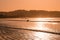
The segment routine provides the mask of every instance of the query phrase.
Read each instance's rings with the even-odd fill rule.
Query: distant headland
[[[25,17],[31,18],[35,18],[40,17],[38,18],[43,17],[41,18],[46,17],[60,17],[60,11],[51,11],[39,10],[28,10],[30,11],[24,10],[13,10],[15,11],[4,12],[0,12],[0,18],[27,18]]]

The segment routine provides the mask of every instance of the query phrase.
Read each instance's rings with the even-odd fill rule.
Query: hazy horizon
[[[20,10],[41,10],[54,11],[60,11],[60,0],[0,0],[0,11],[7,11]]]

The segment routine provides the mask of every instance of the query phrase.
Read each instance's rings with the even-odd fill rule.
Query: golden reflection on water
[[[60,18],[30,18],[31,21],[32,19],[38,21],[60,21]]]
[[[37,22],[35,23],[36,25],[35,26],[37,30],[42,30],[55,32],[58,30],[59,27],[60,29],[59,24],[58,22]],[[41,32],[38,32],[34,33],[34,35],[41,38],[41,39],[42,40],[60,40],[59,38],[60,36],[59,37],[54,35]],[[39,19],[39,18],[35,20],[44,21],[57,21],[57,19],[53,20],[55,19],[49,18],[41,18]],[[36,38],[36,40],[40,40],[40,39]],[[54,27],[54,25],[55,25],[55,26]]]
[[[60,37],[59,35],[54,35],[55,34],[43,33],[43,32],[36,32],[36,33],[33,33],[34,36],[38,37],[36,38],[36,40],[60,40],[59,36]],[[39,39],[39,38],[41,38]],[[37,39],[38,38],[38,39]]]
[[[60,27],[60,23],[56,22],[53,22],[54,21],[60,21],[58,19],[52,18],[36,18],[38,19],[33,19],[34,21],[35,27],[34,25],[33,30],[34,28],[38,30],[42,30],[51,31],[55,31],[55,32],[60,29],[59,25]],[[47,22],[49,21],[53,21],[51,22]],[[45,23],[45,21],[46,21],[46,22]],[[32,25],[31,24],[31,26],[32,26]]]
[[[39,38],[40,36],[41,40],[48,40],[49,39],[49,35],[45,33],[39,32],[33,34],[35,35],[35,36]],[[36,40],[37,40],[37,39],[36,38]]]
[[[46,22],[45,24],[45,22],[36,22],[36,26],[35,24],[36,29],[41,30],[47,30],[49,29],[45,27]]]
[[[19,27],[27,28],[28,27],[29,29],[31,28],[31,29],[37,29],[37,30],[45,30],[45,31],[57,31],[60,30],[60,27],[59,26],[60,26],[60,24],[56,22],[52,22],[52,23],[51,22],[21,22],[21,21],[14,21],[14,22],[12,21],[7,22],[7,21],[2,21],[4,23],[9,25],[13,25],[16,26],[16,27],[19,26]],[[23,32],[23,33],[29,34],[29,36],[33,36],[33,37],[36,36],[36,38],[34,38],[34,40],[60,40],[60,38],[59,39],[60,35],[48,34],[48,33],[43,33],[43,32],[32,32],[32,34],[30,34],[31,32],[30,33],[26,31],[26,32]],[[58,19],[55,19],[55,18],[37,18],[37,19],[31,19],[35,21],[37,20],[37,21],[53,21],[54,20],[54,21],[57,21]],[[10,20],[12,20],[11,18]],[[12,19],[15,20],[15,19]],[[26,26],[28,26],[26,27]],[[7,20],[7,19],[6,19]],[[9,19],[8,19],[9,20]],[[17,20],[17,19],[16,19]],[[20,19],[19,19],[20,20]],[[59,31],[60,32],[60,31]],[[17,33],[18,34],[18,33]],[[23,35],[22,35],[23,36]],[[25,36],[26,36],[26,35]],[[28,38],[28,37],[27,38]]]

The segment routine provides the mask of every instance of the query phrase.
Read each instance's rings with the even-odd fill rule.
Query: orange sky
[[[0,11],[10,11],[19,9],[32,10],[43,10],[56,11],[60,11],[60,0],[0,0]]]

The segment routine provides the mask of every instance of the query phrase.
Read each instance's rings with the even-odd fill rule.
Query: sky
[[[0,0],[0,11],[7,11],[20,10],[42,10],[55,11],[60,11],[60,0]]]

